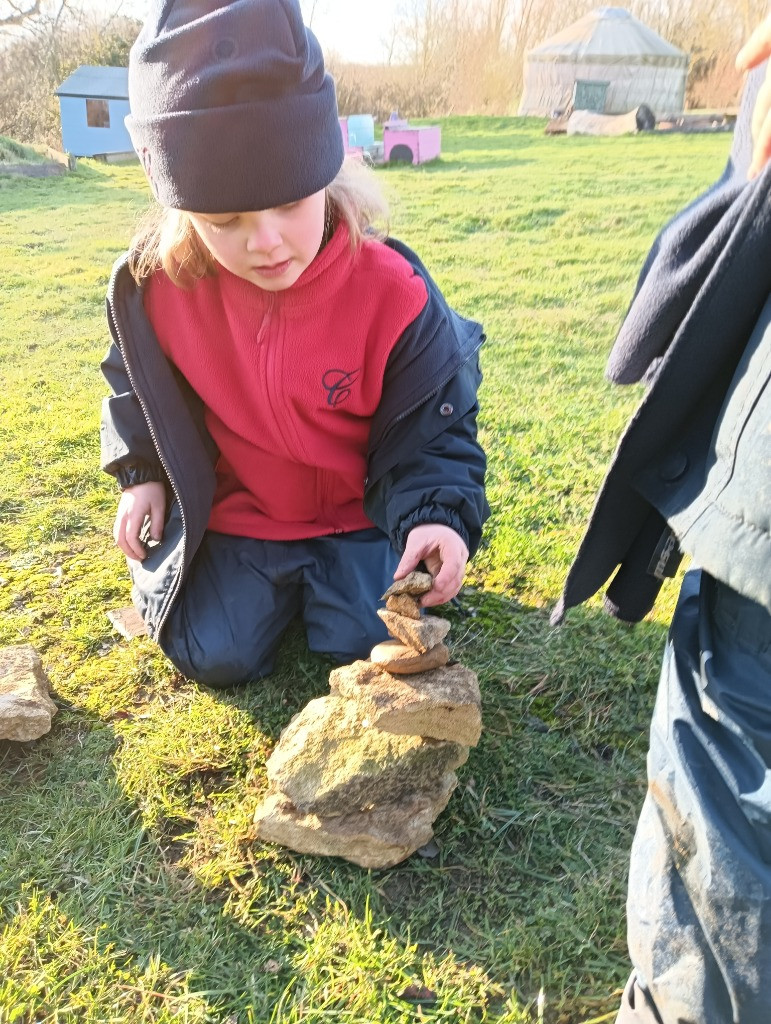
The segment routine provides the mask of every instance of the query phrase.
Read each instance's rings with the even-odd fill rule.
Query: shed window
[[[89,127],[102,128],[109,128],[110,124],[109,105],[107,100],[103,99],[87,99],[86,103],[87,123]]]

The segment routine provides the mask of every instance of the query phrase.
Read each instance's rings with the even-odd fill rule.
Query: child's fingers
[[[145,521],[149,519],[149,535],[152,540],[161,541],[165,517],[166,494],[162,484],[153,482],[125,489],[120,500],[116,517],[113,534],[116,543],[128,558],[143,561],[148,553],[142,537],[144,530]]]
[[[432,607],[444,604],[451,600],[457,593],[460,588],[460,582],[455,576],[445,575],[443,579],[440,579],[441,573],[436,578],[434,585],[431,590],[422,596],[420,603],[422,607]]]
[[[127,554],[125,533],[126,527],[125,515],[121,515],[121,509],[119,508],[115,521],[113,529],[113,536],[116,544],[124,554]]]
[[[757,177],[771,156],[771,64],[764,82],[758,92],[752,116],[752,132],[754,143],[752,160],[747,176],[751,180]],[[756,66],[771,55],[771,14],[755,30],[736,58],[736,68],[741,71],[747,71]]]
[[[737,56],[736,61],[736,68],[740,71],[746,71],[754,67],[771,54],[771,16],[769,16],[757,27]]]
[[[144,519],[143,515],[141,519],[132,510],[132,514],[126,517],[125,540],[125,544],[122,548],[128,557],[142,561],[146,555],[145,547],[140,538],[141,529]]]
[[[423,595],[420,602],[423,607],[429,607],[445,603],[457,594],[461,586],[468,555],[467,547],[459,535],[449,527],[427,524],[414,528],[408,535],[404,553],[394,575],[394,579],[400,579],[422,562],[433,578],[433,585],[430,591]]]
[[[754,142],[753,157],[748,176],[751,179],[757,176],[771,156],[771,78],[767,78],[760,88],[753,113],[752,128]]]
[[[753,138],[757,141],[769,112],[771,105],[771,79],[768,75],[759,89],[755,102],[751,122]],[[771,76],[771,66],[769,70]]]
[[[151,502],[149,513],[150,517],[150,536],[152,540],[159,541],[162,539],[165,514],[165,495],[162,491],[158,497]]]
[[[393,576],[394,580],[398,580],[403,578],[416,568],[421,560],[421,556],[413,554],[408,546],[404,552]]]
[[[439,566],[438,559],[434,559],[435,565],[431,564],[432,557],[438,545],[432,528],[426,525],[416,527],[408,534],[403,554],[394,574],[394,580],[401,579],[416,568],[423,561],[428,572],[434,575]]]
[[[115,542],[128,558],[142,560],[146,554],[144,545],[140,539],[140,533],[144,518],[144,513],[140,513],[137,504],[124,495],[119,505],[113,532]]]
[[[435,576],[432,589],[421,598],[421,606],[430,607],[446,603],[452,599],[459,592],[465,571],[466,560],[461,558],[459,553],[455,553],[442,562],[438,572]]]
[[[113,533],[116,544],[120,549],[128,558],[137,559],[141,557],[135,549],[134,542],[132,538],[131,525],[130,520],[125,516],[116,520],[115,528]]]

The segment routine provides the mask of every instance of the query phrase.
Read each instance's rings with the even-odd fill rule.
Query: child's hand
[[[403,578],[423,560],[427,570],[434,578],[433,588],[421,597],[421,605],[425,607],[443,604],[455,597],[461,587],[468,558],[468,549],[459,535],[450,527],[434,524],[426,524],[415,527],[409,532],[404,553],[394,575],[395,580]]]
[[[160,482],[149,482],[125,488],[120,499],[113,531],[113,535],[116,543],[128,558],[142,561],[146,556],[147,552],[140,536],[146,517],[150,522],[150,538],[159,541],[162,537],[165,513],[166,498],[165,485]]]
[[[756,177],[761,171],[771,155],[771,63],[764,82],[759,89],[752,118],[752,130],[754,142],[753,159],[747,176],[751,179]],[[736,60],[737,70],[747,71],[756,66],[771,55],[771,14],[755,30],[748,41],[739,53]]]

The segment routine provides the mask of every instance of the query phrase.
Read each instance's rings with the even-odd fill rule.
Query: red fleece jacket
[[[402,256],[376,241],[366,241],[356,254],[351,251],[347,229],[343,225],[292,287],[281,292],[267,292],[220,267],[218,275],[201,279],[192,290],[181,290],[160,270],[146,284],[144,306],[163,350],[204,402],[206,425],[218,447],[217,487],[209,523],[210,530],[262,539],[293,540],[371,527],[362,507],[370,421],[380,401],[386,361],[403,331],[421,312],[427,301],[426,286]]]

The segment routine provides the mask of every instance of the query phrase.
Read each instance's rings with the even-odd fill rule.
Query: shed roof
[[[55,91],[56,96],[73,96],[90,98],[94,97],[112,99],[128,99],[128,69],[124,67],[96,66],[83,65],[76,69]]]
[[[667,41],[624,9],[617,7],[599,7],[528,52],[527,57],[538,61],[604,63],[618,63],[622,62],[673,65],[687,65],[688,55]]]

